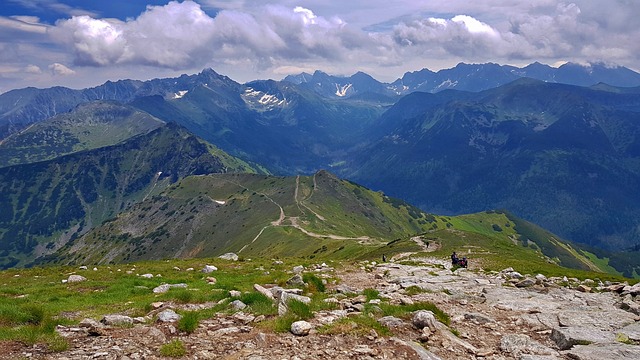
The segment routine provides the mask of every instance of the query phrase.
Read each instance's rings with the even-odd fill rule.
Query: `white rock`
[[[158,316],[157,320],[160,322],[175,322],[181,319],[181,316],[174,311],[170,309],[168,309],[159,313]]]
[[[220,256],[218,257],[225,260],[235,261],[238,261],[239,258],[237,254],[233,253],[227,253]]]
[[[216,267],[212,265],[205,265],[205,266],[201,271],[204,273],[210,273],[218,270],[217,267]]]
[[[153,278],[153,275],[149,273],[145,274],[139,276],[141,277],[146,278]]]
[[[86,278],[80,275],[70,275],[68,279],[66,280],[70,283],[78,282],[82,282],[87,280]]]
[[[309,322],[303,321],[297,321],[291,324],[291,333],[297,336],[304,336],[308,335],[313,328],[313,327]]]

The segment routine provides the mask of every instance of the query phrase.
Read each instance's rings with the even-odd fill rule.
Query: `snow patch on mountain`
[[[281,107],[285,106],[287,103],[286,99],[282,99],[275,95],[260,91],[254,89],[249,87],[244,92],[241,96],[245,102],[245,103],[254,108],[259,109],[263,111],[273,110],[274,108]]]
[[[458,81],[452,81],[451,79],[447,79],[434,88],[434,91],[437,91],[441,89],[447,89],[456,87],[456,86],[458,83]]]
[[[175,99],[179,99],[183,97],[184,95],[188,93],[188,90],[182,90],[175,93],[173,98]]]
[[[341,97],[347,96],[351,91],[349,90],[352,90],[352,84],[348,84],[341,86],[339,84],[335,84],[336,86],[336,90],[335,95]]]

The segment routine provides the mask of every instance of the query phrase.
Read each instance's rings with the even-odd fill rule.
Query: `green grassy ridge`
[[[0,145],[0,167],[48,160],[68,154],[117,144],[139,134],[143,134],[162,126],[164,122],[144,112],[129,106],[112,102],[97,101],[81,105],[69,113],[61,114],[33,125],[27,129],[4,140]]]
[[[245,256],[294,256],[347,258],[367,251],[392,239],[431,229],[436,219],[396,200],[392,201],[381,193],[376,193],[322,171],[310,177],[280,177],[252,174],[213,174],[189,177],[170,187],[162,194],[148,198],[81,238],[75,240],[47,259],[46,263],[90,263],[125,262],[149,259],[203,257],[235,252]],[[280,221],[280,208],[286,216]]]
[[[232,170],[239,167],[244,171],[248,167],[241,162],[226,163],[211,154],[210,148],[175,124],[168,124],[147,134],[136,136],[120,144],[68,155],[44,162],[0,168],[0,267],[22,266],[39,263],[48,254],[67,243],[73,242],[76,238],[135,203],[159,193],[170,184],[188,175]]]
[[[389,260],[393,255],[410,252],[447,259],[452,250],[469,257],[471,262],[491,270],[513,267],[522,271],[549,275],[572,274],[583,270],[583,277],[593,276],[594,271],[610,269],[600,267],[580,250],[538,227],[501,211],[492,211],[456,216],[438,216],[424,213],[406,203],[339,178],[324,170],[311,176],[283,177],[254,174],[214,174],[188,177],[170,187],[163,193],[145,200],[94,231],[70,244],[51,259],[50,263],[114,263],[167,258],[209,257],[233,251],[242,256],[256,258],[274,256],[324,260],[366,259],[381,260],[383,253]],[[436,243],[435,251],[424,254],[424,245],[428,242]],[[416,234],[421,234],[422,246],[409,239]],[[286,215],[279,225],[273,225],[280,218],[280,206]],[[294,225],[316,235],[308,235]]]

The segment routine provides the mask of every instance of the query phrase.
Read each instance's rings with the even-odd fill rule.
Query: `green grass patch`
[[[178,330],[185,332],[189,334],[193,333],[198,327],[200,319],[200,314],[196,311],[191,311],[180,314],[182,315],[178,321],[177,326]]]
[[[323,326],[318,329],[319,333],[331,335],[345,334],[362,337],[363,336],[367,336],[371,334],[371,330],[375,330],[379,334],[383,336],[391,336],[392,334],[390,330],[379,323],[375,317],[364,314],[353,316],[340,319],[331,324]]]
[[[303,281],[308,284],[308,290],[311,292],[324,292],[326,291],[326,287],[322,280],[315,275],[316,274],[306,273],[304,274],[303,275]]]
[[[368,301],[379,298],[379,291],[371,288],[367,288],[363,290],[363,295],[365,295],[367,300]]]
[[[160,347],[159,351],[162,356],[177,358],[182,357],[186,355],[186,349],[183,342],[177,339],[165,344]]]
[[[272,315],[277,314],[277,308],[272,300],[263,294],[256,292],[250,292],[248,293],[243,293],[240,299],[242,302],[249,306],[253,314],[258,315]]]

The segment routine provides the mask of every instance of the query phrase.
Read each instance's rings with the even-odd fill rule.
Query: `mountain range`
[[[409,72],[392,84],[382,84],[363,72],[344,79],[319,72],[287,77],[284,81],[256,80],[242,85],[209,69],[195,75],[147,81],[123,80],[84,90],[59,88],[14,90],[0,95],[0,186],[3,193],[2,246],[4,266],[24,265],[34,258],[72,259],[53,254],[79,238],[87,245],[107,234],[92,232],[107,219],[140,206],[153,210],[157,204],[139,205],[188,176],[230,172],[257,172],[293,176],[325,169],[370,188],[417,205],[421,210],[447,215],[503,209],[545,227],[562,237],[611,252],[632,248],[640,242],[640,200],[635,190],[640,184],[640,75],[626,68],[568,64],[555,68],[535,63],[524,68],[488,64],[474,65],[461,64],[450,70]],[[144,243],[161,228],[148,228],[133,237]],[[169,132],[165,139],[143,143],[143,139]],[[99,216],[94,217],[97,198],[101,200]],[[41,226],[33,226],[38,219],[50,219]],[[68,206],[79,211],[62,214]],[[144,259],[142,245],[135,252]],[[59,203],[62,193],[70,203]],[[122,149],[107,156],[106,150]],[[104,261],[104,254],[91,259]],[[109,224],[124,227],[119,220]],[[624,271],[632,275],[633,266]]]

